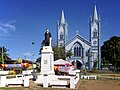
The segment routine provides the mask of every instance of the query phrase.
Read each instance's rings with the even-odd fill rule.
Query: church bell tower
[[[92,68],[95,63],[93,62],[97,62],[97,67],[99,70],[101,66],[101,62],[100,47],[100,17],[98,15],[97,9],[95,4],[94,8],[94,12],[92,17],[90,17],[90,35],[91,49],[91,57],[92,55],[91,60],[91,66]]]
[[[68,38],[68,25],[66,21],[65,20],[64,11],[62,9],[62,13],[60,22],[58,22],[57,36],[57,41],[58,47],[62,47],[65,46],[66,42]]]

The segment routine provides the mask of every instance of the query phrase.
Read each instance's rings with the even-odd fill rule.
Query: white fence
[[[10,71],[0,71],[0,87],[5,87],[11,85],[23,85],[25,87],[29,87],[29,79],[32,78],[32,75],[25,76],[25,74],[31,74],[31,71],[29,70],[27,71],[23,71],[23,74],[15,75],[11,75],[16,77],[12,78],[7,78],[7,76],[9,72]]]
[[[19,79],[16,75],[16,78],[11,78],[7,79],[6,76],[0,76],[0,87],[5,87],[11,85],[23,85],[25,87],[29,87],[29,76],[19,77]]]

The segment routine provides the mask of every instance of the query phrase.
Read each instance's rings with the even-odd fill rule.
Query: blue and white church
[[[78,68],[80,69],[81,68],[85,69],[86,68],[90,70],[94,68],[95,62],[98,69],[102,68],[101,67],[101,58],[100,41],[100,16],[99,16],[97,11],[96,4],[94,7],[93,16],[90,17],[89,24],[89,30],[90,28],[89,37],[90,35],[89,40],[85,39],[85,38],[78,34],[78,31],[76,31],[76,35],[74,36],[70,39],[68,39],[68,26],[67,22],[65,18],[64,11],[62,10],[61,20],[58,22],[57,35],[57,41],[58,47],[65,47],[66,52],[70,51],[71,53],[72,51],[72,55],[71,57],[67,57],[66,60],[70,62]]]

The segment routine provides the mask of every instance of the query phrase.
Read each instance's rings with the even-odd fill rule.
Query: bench
[[[97,76],[91,75],[92,76],[88,76],[88,79],[97,79]]]
[[[81,78],[82,79],[97,79],[97,76],[92,75],[86,76],[82,75]]]
[[[23,79],[19,78],[11,78],[13,79],[8,79],[6,80],[6,84],[7,86],[12,85],[23,85]]]
[[[79,80],[79,76],[57,76],[58,79],[63,80],[69,80],[70,84],[70,88],[75,88],[75,86]]]
[[[29,87],[29,77],[27,76],[23,77],[21,77],[17,78],[19,77],[16,78],[6,79],[6,84],[7,86],[12,85],[23,85],[25,87]]]
[[[65,80],[53,80],[55,81],[51,81],[50,84],[52,87],[53,88],[66,88],[66,87],[69,83],[69,81]]]

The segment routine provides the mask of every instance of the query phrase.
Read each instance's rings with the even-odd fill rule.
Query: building
[[[65,19],[64,11],[62,9],[62,13],[60,22],[58,22],[57,37],[58,48],[59,47],[65,47],[66,52],[69,51],[71,51],[73,55],[71,57],[67,58],[68,61],[75,65],[76,65],[77,68],[85,68],[92,69],[96,61],[97,65],[96,63],[98,69],[100,69],[101,65],[100,50],[100,17],[98,15],[97,9],[95,4],[94,9],[93,16],[90,17],[89,25],[90,33],[89,32],[90,39],[88,40],[83,37],[77,33],[79,32],[77,31],[76,30],[76,35],[74,36],[70,39],[68,39],[68,25],[66,20]]]

